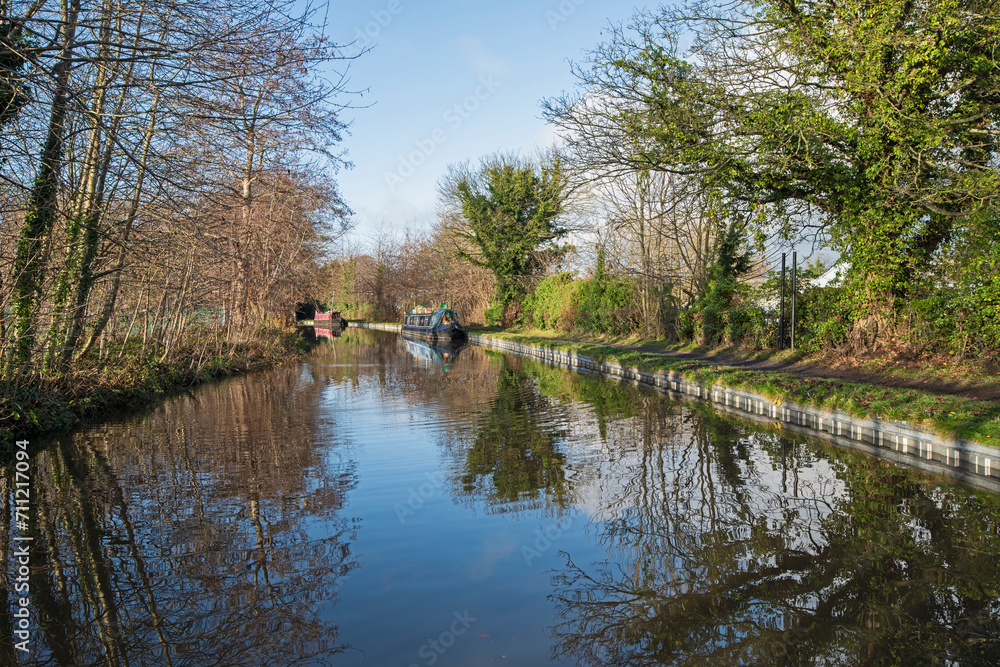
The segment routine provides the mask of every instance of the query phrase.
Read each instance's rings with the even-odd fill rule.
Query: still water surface
[[[301,365],[217,383],[169,400],[153,411],[90,427],[50,442],[32,459],[33,523],[31,606],[38,622],[27,659],[10,648],[15,598],[5,589],[1,663],[40,665],[550,665],[992,665],[1000,663],[1000,504],[998,498],[717,415],[704,407],[675,403],[656,393],[469,347],[450,357],[390,333],[352,330],[325,342]],[[0,527],[5,563],[11,563],[12,529],[8,515]]]

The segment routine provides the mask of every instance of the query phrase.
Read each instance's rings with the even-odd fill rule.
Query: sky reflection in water
[[[32,606],[42,619],[28,661],[11,648],[13,596],[6,588],[2,664],[223,665],[740,665],[995,665],[1000,651],[998,497],[941,483],[861,456],[759,429],[655,394],[475,348],[441,351],[417,346],[392,334],[348,329],[342,336],[324,340],[306,363],[203,387],[140,415],[125,417],[53,440],[32,460],[34,528]],[[7,564],[13,547],[9,515],[0,528]]]

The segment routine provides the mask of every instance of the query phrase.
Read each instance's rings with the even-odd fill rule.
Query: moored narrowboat
[[[405,314],[402,329],[403,333],[433,341],[444,340],[458,340],[466,338],[466,333],[459,321],[456,313],[442,304],[442,308],[432,309],[419,306]]]
[[[331,329],[335,328],[342,329],[347,327],[347,320],[343,317],[339,311],[331,311],[325,313],[319,312],[315,313],[314,320],[314,327],[321,327]]]

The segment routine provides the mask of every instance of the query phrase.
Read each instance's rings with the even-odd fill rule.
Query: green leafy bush
[[[574,302],[581,283],[573,280],[571,274],[563,272],[543,280],[525,303],[525,318],[528,324],[540,329],[554,329],[569,332],[573,327],[573,316],[576,311]]]
[[[575,327],[592,333],[618,335],[630,333],[638,330],[640,323],[639,313],[636,305],[637,297],[634,285],[625,278],[613,277],[604,274],[581,282],[577,295],[577,311],[575,319]]]
[[[844,288],[834,287],[813,287],[802,290],[797,299],[796,308],[796,347],[805,352],[809,353],[838,347],[847,341],[850,323],[849,310],[851,306],[844,301]]]
[[[741,310],[741,324],[742,330],[739,339],[732,342],[738,342],[753,349],[760,350],[767,349],[775,346],[778,330],[776,318],[763,307],[748,307]]]
[[[538,328],[559,330],[567,332],[574,330],[599,334],[621,335],[639,331],[641,323],[636,286],[629,278],[610,275],[606,269],[603,254],[599,254],[597,267],[593,278],[575,280],[566,272],[544,279],[525,303],[525,321]]]
[[[912,321],[911,338],[913,343],[922,345],[923,349],[964,357],[997,358],[1000,354],[1000,264],[995,258],[984,257],[974,263],[972,275],[963,276],[968,282],[927,280],[919,287],[919,296],[911,301],[909,312]]]
[[[504,314],[506,309],[504,303],[497,301],[493,301],[484,313],[484,322],[486,326],[501,326],[503,323]]]

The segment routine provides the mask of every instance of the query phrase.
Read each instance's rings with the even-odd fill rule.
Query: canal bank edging
[[[686,379],[677,371],[650,372],[612,362],[599,362],[578,353],[533,346],[480,335],[469,335],[470,342],[488,348],[534,358],[565,367],[590,370],[615,379],[651,386],[680,398],[694,398],[705,401],[726,412],[764,424],[819,438],[836,445],[861,450],[875,457],[934,474],[940,474],[988,491],[1000,493],[1000,451],[977,442],[942,437],[935,433],[909,424],[873,418],[858,418],[845,413],[773,401],[761,395],[720,385],[707,386]]]
[[[818,438],[835,445],[860,450],[874,457],[933,474],[940,474],[963,483],[1000,494],[1000,451],[974,441],[944,438],[933,432],[905,423],[872,418],[858,418],[839,411],[831,411],[789,403],[776,402],[762,395],[721,385],[706,386],[686,379],[677,371],[650,372],[612,362],[600,362],[579,353],[531,345],[480,335],[469,335],[469,342],[487,348],[533,358],[563,367],[593,371],[613,379],[650,386],[669,394],[674,398],[693,398],[708,402],[722,411],[763,424]],[[361,328],[399,332],[402,325],[351,323]]]
[[[350,327],[370,329],[397,332],[401,332],[402,326],[401,324],[382,324],[374,323],[350,322],[348,326]]]

